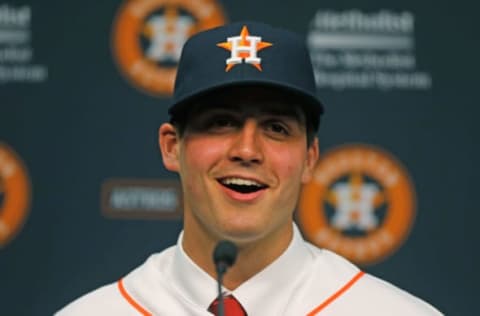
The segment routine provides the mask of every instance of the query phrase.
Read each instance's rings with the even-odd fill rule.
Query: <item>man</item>
[[[387,283],[367,274],[334,253],[319,249],[304,241],[292,219],[302,184],[309,181],[319,155],[317,131],[323,107],[316,97],[312,67],[303,41],[293,34],[264,24],[247,22],[232,24],[194,35],[184,46],[175,85],[174,102],[170,109],[171,121],[162,125],[159,130],[159,143],[165,167],[179,174],[184,195],[184,228],[177,245],[152,256],[142,265],[119,281],[101,288],[79,299],[60,311],[59,315],[212,315],[216,307],[217,288],[215,268],[211,254],[219,240],[230,240],[239,248],[236,262],[225,274],[223,286],[226,314],[256,316],[279,315],[442,315],[430,305]]]

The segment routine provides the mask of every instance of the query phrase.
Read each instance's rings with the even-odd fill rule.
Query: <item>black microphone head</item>
[[[226,240],[221,240],[216,246],[213,253],[213,259],[216,266],[220,263],[224,263],[229,267],[233,265],[236,259],[237,253],[237,247],[233,242]]]

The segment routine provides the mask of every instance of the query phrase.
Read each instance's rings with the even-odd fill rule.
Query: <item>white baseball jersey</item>
[[[426,316],[443,315],[429,304],[386,282],[364,273],[345,259],[327,250],[320,249],[304,241],[295,226],[292,242],[284,253],[271,264],[233,291],[224,290],[233,295],[242,305],[249,316],[276,316],[280,315],[293,316],[303,315],[336,316],[366,315],[371,316],[403,316],[407,315]],[[217,282],[193,262],[184,252],[181,245],[182,233],[176,245],[148,258],[146,262],[123,278],[116,282],[98,289],[76,300],[58,312],[57,316],[111,315],[124,316],[130,315],[201,316],[211,316],[207,309],[217,295]]]

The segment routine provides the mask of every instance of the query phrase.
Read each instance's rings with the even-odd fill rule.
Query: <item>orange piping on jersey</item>
[[[123,279],[120,279],[118,282],[118,288],[121,294],[127,301],[130,305],[131,305],[144,316],[152,316],[152,314],[150,313],[145,309],[130,296],[125,289],[123,285]]]
[[[351,280],[340,289],[321,304],[306,315],[308,316],[314,316],[331,303],[343,294],[353,285],[366,273],[362,271],[359,272],[359,273],[354,276]]]

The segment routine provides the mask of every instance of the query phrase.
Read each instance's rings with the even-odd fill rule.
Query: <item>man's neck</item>
[[[223,280],[223,285],[230,290],[233,290],[262,270],[274,261],[288,248],[293,236],[292,224],[290,224],[272,234],[262,239],[249,242],[236,242],[238,249],[238,254],[234,265],[226,273]],[[190,231],[186,225],[184,233],[182,246],[185,252],[198,266],[214,278],[217,278],[212,256],[213,251],[219,239],[207,234],[196,234]]]

